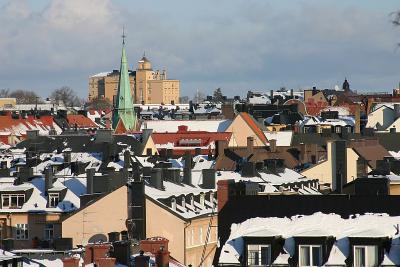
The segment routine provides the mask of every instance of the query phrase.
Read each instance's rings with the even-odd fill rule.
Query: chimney
[[[153,168],[151,172],[150,183],[150,185],[156,188],[157,189],[162,190],[164,189],[163,182],[162,173],[162,169],[160,168]]]
[[[242,176],[245,177],[253,177],[257,175],[256,169],[255,167],[255,163],[253,162],[245,162],[242,167]]]
[[[252,154],[254,153],[254,137],[250,136],[248,136],[247,139],[247,148],[249,153]]]
[[[63,155],[64,159],[64,163],[71,163],[71,151],[67,150],[69,151],[64,151]]]
[[[183,183],[187,184],[188,185],[192,185],[192,171],[191,173],[192,165],[192,157],[190,153],[188,152],[186,152],[184,156],[185,166],[184,164],[183,173]]]
[[[277,140],[275,139],[271,139],[269,140],[270,146],[270,152],[275,153],[277,149]]]
[[[300,145],[300,159],[301,163],[305,163],[307,161],[306,152],[306,144],[302,143]]]
[[[202,169],[202,173],[203,181],[202,187],[205,189],[215,189],[215,185],[216,179],[215,170],[213,169]]]
[[[223,156],[224,155],[224,151],[228,146],[228,142],[225,140],[217,140],[216,143],[215,158],[219,158],[217,157],[221,155]]]
[[[201,148],[197,147],[195,149],[195,156],[201,155]]]
[[[222,104],[221,109],[221,113],[225,119],[229,119],[230,120],[234,119],[235,115],[234,110],[234,106],[231,104]]]
[[[138,267],[149,267],[150,257],[144,255],[144,251],[141,250],[139,256],[136,256],[135,259],[135,266]]]
[[[218,211],[219,212],[220,212],[224,206],[229,200],[230,196],[233,196],[235,193],[235,182],[233,179],[230,179],[226,180],[219,180],[217,184],[218,188],[217,193],[217,199],[218,205],[217,203]]]
[[[168,159],[173,158],[173,149],[167,149],[167,157]]]
[[[394,127],[390,128],[390,133],[396,133],[396,129],[397,128]]]
[[[170,253],[167,249],[166,251],[162,245],[159,250],[156,252],[155,257],[156,266],[159,267],[168,267],[169,265],[169,261]]]
[[[131,159],[131,154],[129,150],[125,150],[124,153],[124,168],[127,169],[130,167]]]
[[[328,158],[329,156],[333,159],[331,160],[332,164],[332,189],[338,193],[342,193],[343,185],[347,183],[347,154],[346,150],[347,148],[347,144],[345,140],[339,140],[328,143]],[[331,147],[329,150],[329,146]],[[329,154],[330,151],[330,156]]]
[[[87,182],[86,189],[86,193],[89,194],[93,194],[93,189],[94,179],[95,169],[93,168],[88,168],[86,171]]]
[[[274,93],[274,91],[272,90],[270,90],[270,95],[271,103],[273,101]]]
[[[79,263],[80,259],[79,257],[69,257],[62,259],[63,265],[63,267],[79,267]]]
[[[49,167],[44,170],[45,174],[45,194],[47,195],[49,189],[53,187],[53,171],[51,167]]]
[[[361,113],[360,108],[361,110],[360,105],[357,104],[356,107],[355,114],[355,118],[354,133],[359,134],[361,131],[360,113],[360,111]]]
[[[293,99],[294,97],[294,90],[292,89],[290,89],[290,98]]]

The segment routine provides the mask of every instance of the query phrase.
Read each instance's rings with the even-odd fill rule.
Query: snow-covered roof
[[[102,72],[95,74],[90,77],[92,78],[96,78],[105,77],[111,74],[113,72]]]
[[[183,125],[188,126],[188,131],[202,131],[206,130],[209,132],[224,132],[228,128],[232,121],[230,120],[155,120],[151,121],[144,121],[141,126],[140,130],[147,129],[151,129],[155,132],[178,132],[178,126]]]
[[[349,255],[349,237],[386,237],[393,238],[392,245],[390,253],[385,252],[384,262],[393,265],[400,265],[400,246],[399,235],[394,227],[400,223],[400,216],[390,216],[386,214],[375,214],[353,215],[348,218],[343,218],[339,215],[335,214],[324,214],[319,212],[312,215],[303,216],[299,215],[288,218],[279,218],[275,217],[265,218],[252,218],[238,224],[232,224],[230,236],[222,248],[219,263],[239,263],[239,257],[244,253],[243,241],[243,237],[248,236],[254,236],[258,233],[262,236],[282,236],[285,240],[284,250],[287,254],[278,255],[279,262],[286,264],[288,259],[295,254],[295,249],[292,237],[301,236],[320,236],[331,236],[336,239],[325,265],[345,265],[345,261]]]
[[[200,216],[201,215],[207,215],[213,213],[213,207],[215,212],[216,198],[212,199],[210,197],[210,193],[216,194],[216,189],[205,189],[201,187],[203,182],[202,175],[202,169],[211,169],[215,161],[211,160],[207,160],[207,156],[200,155],[193,158],[194,166],[192,170],[192,185],[188,185],[183,183],[178,184],[170,181],[163,181],[164,190],[160,190],[150,185],[148,181],[146,181],[145,188],[145,195],[156,201],[160,204],[168,208],[173,212],[187,219]],[[197,196],[207,194],[209,198],[206,198],[203,206],[196,200],[192,203],[185,201],[185,207],[182,206],[182,202],[176,199],[176,210],[171,206],[167,199],[190,195]],[[182,163],[183,159],[181,158],[172,161],[173,167],[181,169],[184,164]]]
[[[267,131],[264,131],[264,133],[267,139],[269,140],[273,139],[277,140],[276,145],[279,146],[291,146],[291,144],[293,133],[292,131],[280,131],[276,132],[276,131],[271,132]]]

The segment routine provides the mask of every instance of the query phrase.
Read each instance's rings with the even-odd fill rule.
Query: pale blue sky
[[[396,0],[220,0],[189,1],[185,0],[160,1],[104,0],[0,0],[0,88],[19,89],[34,89],[45,97],[52,89],[65,85],[71,86],[83,97],[87,95],[87,76],[100,72],[119,68],[121,27],[125,25],[127,33],[127,50],[129,63],[133,69],[144,50],[156,69],[167,69],[170,77],[181,80],[182,95],[192,96],[197,89],[210,94],[214,88],[221,87],[224,92],[230,95],[245,95],[248,90],[261,90],[277,89],[281,86],[292,88],[304,88],[315,85],[328,88],[341,83],[345,76],[349,78],[352,88],[359,90],[389,91],[400,82],[399,68],[400,52],[395,46],[400,40],[400,30],[391,26],[389,14],[400,9],[400,2]]]

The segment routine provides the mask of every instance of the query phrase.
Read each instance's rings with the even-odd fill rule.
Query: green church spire
[[[136,129],[137,118],[134,110],[131,89],[129,76],[128,65],[125,48],[125,36],[124,31],[122,37],[123,39],[122,52],[120,69],[120,73],[118,87],[118,91],[113,112],[112,121],[112,126],[114,130],[121,129],[122,125],[125,131],[131,131]]]

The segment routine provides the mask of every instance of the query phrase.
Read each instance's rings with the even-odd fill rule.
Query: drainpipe
[[[187,241],[186,234],[186,229],[190,226],[192,221],[190,219],[188,223],[185,223],[184,232],[184,264],[186,267],[187,262],[186,264],[186,239]]]

